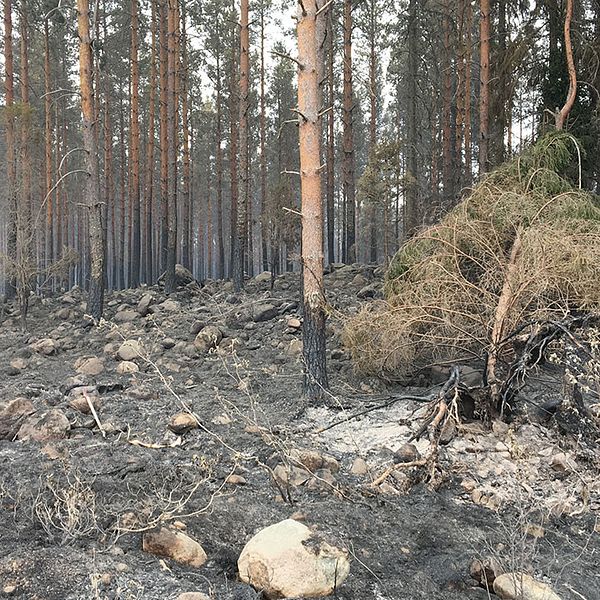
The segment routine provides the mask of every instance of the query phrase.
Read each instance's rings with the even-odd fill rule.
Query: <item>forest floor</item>
[[[280,276],[271,291],[268,281],[250,280],[245,291],[235,296],[226,282],[210,282],[201,288],[189,285],[167,299],[158,287],[108,294],[105,323],[97,328],[85,327],[83,294],[76,290],[32,303],[28,334],[19,331],[17,318],[9,312],[0,329],[0,597],[48,600],[95,599],[175,600],[182,592],[197,591],[218,599],[228,600],[236,580],[236,561],[246,541],[261,528],[293,516],[350,550],[351,575],[335,593],[338,599],[412,599],[483,600],[491,597],[469,574],[473,558],[494,557],[510,570],[526,570],[550,584],[563,600],[600,599],[600,484],[597,458],[575,438],[560,432],[553,422],[523,415],[509,426],[495,421],[490,429],[477,422],[467,423],[441,449],[433,485],[426,481],[430,473],[421,468],[387,468],[406,457],[406,442],[419,425],[424,403],[401,399],[380,410],[375,406],[403,394],[426,396],[437,388],[390,388],[375,380],[357,377],[339,338],[345,318],[381,286],[380,268],[348,265],[325,276],[332,315],[329,321],[328,356],[332,394],[321,406],[311,406],[301,397],[301,345],[298,273]],[[209,558],[201,568],[187,567],[142,551],[142,531],[159,522],[170,522],[201,543]],[[313,449],[336,458],[314,475],[299,467],[297,449]],[[207,325],[217,326],[224,336],[217,349],[201,354],[193,345],[196,333]],[[199,417],[201,427],[180,431],[172,417],[190,410]],[[140,340],[139,355],[129,362],[117,359],[123,340]],[[84,411],[88,400],[96,405],[98,421]],[[429,440],[417,441],[416,452],[426,456]],[[347,418],[370,406],[373,410],[357,418]],[[372,482],[388,469],[388,476],[377,485]],[[16,398],[28,398],[16,406],[5,407]]]

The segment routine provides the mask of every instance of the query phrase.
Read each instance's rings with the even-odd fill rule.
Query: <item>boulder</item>
[[[179,563],[195,567],[200,567],[206,562],[207,556],[201,545],[186,534],[180,531],[169,529],[165,527],[161,527],[157,529],[143,534],[143,551],[166,558],[170,558]]]
[[[495,593],[503,600],[561,600],[559,596],[546,584],[537,581],[528,574],[515,572],[502,574],[495,579],[493,587]]]
[[[127,361],[131,361],[142,356],[143,348],[140,342],[136,340],[125,340],[120,346],[117,352],[117,357],[121,360]]]
[[[192,429],[198,428],[198,423],[196,419],[192,414],[185,412],[181,412],[174,415],[170,420],[168,426],[170,430],[177,434],[181,434],[186,432]]]
[[[116,372],[122,375],[127,374],[131,374],[139,372],[139,366],[133,361],[124,360],[119,362],[116,368]]]
[[[261,322],[270,320],[274,318],[278,315],[278,309],[273,305],[269,303],[258,303],[253,306],[252,311],[252,317],[255,322]]]
[[[51,338],[43,338],[35,342],[30,345],[31,350],[37,353],[48,356],[57,354],[59,350],[59,346],[58,342]]]
[[[117,323],[126,323],[131,322],[140,317],[139,313],[135,310],[131,309],[124,309],[126,310],[121,310],[114,315],[113,321]]]
[[[99,375],[104,372],[104,364],[102,360],[96,357],[90,357],[77,362],[76,365],[76,371],[79,373],[84,375],[95,376]]]
[[[221,341],[223,337],[222,331],[217,327],[212,325],[208,325],[201,330],[196,336],[194,340],[194,346],[198,352],[203,354],[209,351],[209,350],[217,347]]]
[[[245,546],[238,560],[238,568],[241,580],[263,591],[264,595],[271,600],[292,597],[322,597],[330,594],[343,583],[349,573],[350,566],[347,551],[328,544],[315,536],[307,526],[292,519],[288,519],[261,530]]]
[[[139,301],[137,305],[136,309],[139,314],[144,317],[149,313],[150,306],[153,300],[153,296],[149,293],[145,293]]]
[[[270,282],[272,276],[270,271],[264,271],[255,276],[254,280],[258,283],[263,283]]]
[[[0,411],[0,439],[7,439],[12,440],[16,435],[24,420],[36,411],[31,401],[25,398],[16,398],[3,407]]]
[[[42,442],[64,439],[70,429],[70,425],[69,421],[62,411],[58,409],[52,409],[32,416],[23,423],[17,434],[17,438],[21,440],[30,440]]]

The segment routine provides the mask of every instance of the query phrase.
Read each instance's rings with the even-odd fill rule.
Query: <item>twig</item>
[[[97,413],[94,407],[90,397],[84,390],[83,395],[86,400],[95,421],[101,433],[104,438],[106,437],[106,433],[100,421]]]

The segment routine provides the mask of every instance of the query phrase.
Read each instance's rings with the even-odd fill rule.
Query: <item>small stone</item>
[[[177,434],[182,434],[193,429],[198,428],[198,423],[195,417],[189,413],[185,412],[180,412],[173,416],[170,420],[168,426],[170,430]]]
[[[120,360],[129,361],[139,358],[143,355],[143,348],[140,342],[136,340],[125,340],[120,346],[117,352],[117,356]]]
[[[224,482],[234,485],[246,485],[247,481],[243,476],[236,474],[232,474],[228,476],[227,476]]]
[[[100,399],[98,391],[95,386],[78,386],[80,387],[73,388],[69,394],[69,406],[75,410],[84,414],[90,414],[91,412],[90,406],[87,399],[91,402],[95,410],[98,410],[100,406]]]
[[[538,524],[530,523],[523,526],[523,532],[527,534],[528,536],[539,539],[545,536],[545,531],[544,527]]]
[[[124,360],[119,362],[116,368],[116,372],[119,374],[130,374],[139,372],[139,367],[136,363],[131,361]]]
[[[172,338],[168,337],[161,340],[161,346],[165,349],[170,349],[172,348],[176,345],[176,341]]]
[[[18,358],[12,359],[10,362],[10,366],[17,371],[21,371],[28,367],[28,362],[24,358]]]
[[[201,545],[186,534],[179,531],[174,531],[165,527],[160,527],[159,529],[144,533],[142,545],[144,551],[150,553],[166,558],[170,558],[179,563],[195,567],[200,567],[206,562],[207,556]]]
[[[493,587],[495,593],[503,600],[560,600],[560,597],[546,584],[537,581],[527,573],[506,573],[499,576],[495,579]]]
[[[6,584],[3,588],[2,590],[4,595],[11,595],[17,590],[17,586],[14,584]]]
[[[90,357],[82,360],[76,367],[77,372],[84,375],[95,376],[99,375],[104,372],[105,367],[103,361],[96,357]]]
[[[117,323],[126,323],[131,322],[140,317],[139,313],[135,310],[131,309],[126,309],[118,312],[114,315],[113,321]]]
[[[347,551],[331,545],[315,536],[307,526],[290,518],[261,530],[245,546],[238,561],[239,576],[242,581],[262,590],[268,598],[309,597],[319,597],[329,595],[344,582],[349,573],[350,567]]]
[[[128,565],[125,563],[121,562],[117,563],[116,567],[117,572],[122,573],[127,572],[130,570]]]
[[[225,413],[222,414],[215,417],[211,420],[212,423],[218,425],[228,425],[232,423],[232,419]]]
[[[105,573],[100,576],[100,581],[104,586],[108,586],[111,584],[112,580],[112,575],[109,573]]]
[[[416,461],[420,459],[420,454],[417,448],[414,444],[410,444],[406,443],[394,453],[394,458],[397,463],[408,463]]]
[[[351,468],[351,473],[355,475],[364,475],[368,473],[368,465],[366,461],[361,457],[357,457],[354,461]]]
[[[186,592],[178,595],[177,600],[210,600],[209,596],[201,592]]]
[[[201,330],[196,336],[194,340],[194,346],[199,353],[204,354],[210,350],[216,348],[223,339],[223,333],[217,326],[208,325]]]
[[[339,470],[339,462],[332,456],[326,453],[315,450],[305,449],[292,449],[290,453],[290,457],[292,461],[302,466],[309,471],[314,473],[320,469],[327,469],[333,473],[337,473]]]
[[[286,350],[286,354],[291,357],[297,357],[301,355],[303,351],[303,343],[301,339],[294,339],[290,341],[290,342]]]
[[[69,421],[62,411],[58,409],[53,409],[31,416],[20,428],[17,434],[18,439],[23,440],[31,440],[39,442],[45,442],[55,440],[64,439],[70,429],[70,425]]]
[[[550,463],[551,468],[556,472],[562,474],[566,474],[572,471],[572,467],[569,463],[569,461],[565,453],[560,452],[552,456]]]
[[[302,325],[302,323],[299,318],[292,317],[287,320],[287,326],[293,329],[300,329]]]

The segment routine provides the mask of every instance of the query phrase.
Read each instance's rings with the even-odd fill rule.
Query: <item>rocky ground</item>
[[[481,586],[482,571],[474,560],[484,561],[489,575],[496,571],[527,572],[550,585],[562,600],[600,599],[600,548],[598,455],[579,439],[559,432],[552,421],[521,417],[511,424],[463,422],[440,449],[438,465],[422,460],[431,451],[427,437],[407,446],[427,406],[416,400],[389,401],[404,395],[429,397],[437,388],[390,389],[377,381],[358,378],[339,338],[344,319],[381,288],[381,268],[347,265],[325,276],[331,309],[328,346],[332,394],[321,406],[309,406],[301,396],[301,324],[298,274],[279,276],[272,291],[266,275],[249,281],[245,293],[234,295],[228,283],[189,284],[167,299],[158,287],[109,294],[105,322],[95,329],[84,320],[84,295],[78,290],[32,302],[28,333],[22,333],[9,309],[0,330],[0,597],[54,600],[87,599],[176,599],[186,592],[204,593],[209,599],[252,598],[249,589],[237,588],[237,560],[249,539],[260,530],[290,517],[303,523],[337,546],[348,549],[351,573],[334,594],[341,599],[486,599],[494,596]],[[155,555],[152,542],[161,525],[173,538],[198,541],[203,551],[184,561]]]

